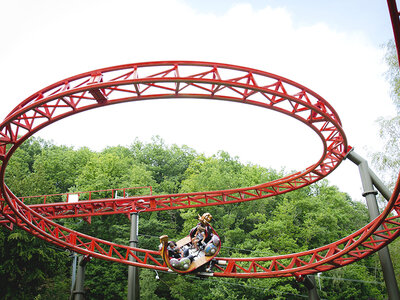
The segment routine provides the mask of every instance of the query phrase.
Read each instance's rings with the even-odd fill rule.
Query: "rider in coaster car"
[[[189,250],[187,249],[183,252],[181,248],[177,247],[177,245],[174,241],[170,241],[168,244],[167,248],[171,266],[179,270],[186,270],[190,267],[191,263],[193,260],[193,256],[189,254]]]
[[[195,248],[198,250],[201,248],[204,248],[205,244],[204,242],[205,238],[205,227],[201,226],[197,226],[197,229],[194,235],[194,237],[191,241]],[[200,243],[200,248],[199,246]]]
[[[169,241],[168,244],[167,251],[168,249],[168,254],[170,258],[179,258],[183,257],[183,251],[179,248],[178,248],[176,243],[173,241]]]
[[[168,250],[168,254],[170,258],[177,258],[177,259],[189,256],[188,248],[183,251],[183,250],[177,246],[176,242],[173,241],[169,241],[167,249]]]
[[[200,244],[206,244],[211,240],[212,236],[212,231],[211,227],[209,223],[212,219],[212,215],[209,213],[205,213],[201,216],[198,216],[199,223],[193,228],[191,230],[189,234],[192,241],[193,242],[197,237],[202,243]],[[193,245],[197,248],[197,243]],[[200,232],[201,236],[197,236]]]

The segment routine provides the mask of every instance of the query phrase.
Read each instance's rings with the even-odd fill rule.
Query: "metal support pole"
[[[73,259],[72,264],[71,285],[71,297],[69,298],[73,299],[73,294],[75,285],[76,277],[77,259],[77,253],[75,252],[73,252]]]
[[[85,295],[84,287],[85,271],[87,262],[89,261],[89,257],[80,256],[78,260],[77,274],[76,278],[75,287],[72,299],[75,300],[84,300],[85,298],[84,293]]]
[[[374,189],[373,182],[379,186],[379,190],[383,190],[386,195],[385,198],[386,198],[388,191],[382,188],[383,185],[377,177],[371,176],[372,171],[370,172],[367,161],[353,151],[350,151],[347,156],[352,162],[358,165],[362,183],[363,189],[363,195],[366,199],[367,204],[370,216],[371,221],[380,215],[378,205],[376,200],[376,196],[378,192]],[[389,251],[387,247],[385,247],[378,251],[380,261],[387,290],[389,299],[395,300],[400,299],[399,291]]]
[[[316,284],[314,275],[307,275],[305,276],[304,277],[303,284],[305,285],[308,291],[308,298],[311,300],[320,300],[316,287]]]
[[[139,300],[140,298],[139,279],[138,268],[134,266],[128,265],[128,300]],[[131,223],[130,237],[129,246],[132,247],[137,247],[138,239],[138,228],[139,214],[136,212],[130,213]],[[131,261],[135,261],[131,254],[128,259]],[[136,256],[136,251],[135,254]]]

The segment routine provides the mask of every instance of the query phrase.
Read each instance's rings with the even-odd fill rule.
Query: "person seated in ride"
[[[197,229],[195,233],[193,239],[192,237],[191,241],[196,250],[198,250],[200,249],[199,245],[202,246],[206,245],[205,244],[204,241],[206,236],[205,235],[205,229],[204,227],[200,225],[201,226],[197,226]]]
[[[168,251],[168,256],[171,258],[180,258],[184,256],[183,250],[178,247],[177,246],[176,242],[172,241],[169,241],[167,249]]]
[[[180,247],[178,247],[175,241],[169,241],[167,248],[168,252],[168,256],[171,258],[175,258],[177,259],[187,257],[189,256],[189,249],[182,250]]]
[[[204,213],[203,215],[198,217],[199,223],[193,228],[191,230],[189,234],[190,237],[192,241],[196,236],[198,227],[203,227],[204,229],[204,239],[201,240],[205,243],[207,243],[211,240],[212,236],[212,229],[209,223],[212,219],[212,215],[209,213]]]

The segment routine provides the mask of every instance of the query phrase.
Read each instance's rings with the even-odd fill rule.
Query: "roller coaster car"
[[[221,247],[220,238],[212,227],[208,225],[210,231],[208,236],[202,244],[199,240],[198,246],[193,240],[196,227],[192,229],[189,235],[182,239],[176,242],[168,241],[168,236],[164,235],[160,237],[161,246],[160,247],[161,256],[166,264],[172,271],[180,273],[188,273],[199,269],[200,267],[209,263],[214,259],[219,252]]]

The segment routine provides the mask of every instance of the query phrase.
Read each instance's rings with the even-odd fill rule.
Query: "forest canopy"
[[[71,147],[57,145],[39,138],[32,138],[23,144],[13,156],[6,172],[6,183],[17,196],[25,196],[141,186],[152,186],[153,194],[163,194],[224,189],[254,185],[282,177],[284,172],[245,163],[223,151],[208,157],[186,146],[169,145],[156,136],[151,142],[145,143],[137,140],[128,146],[109,147],[99,152],[85,148],[75,149]],[[324,180],[315,184],[290,193],[250,202],[194,209],[144,213],[139,214],[139,248],[158,250],[159,235],[167,234],[177,239],[184,237],[197,222],[197,216],[207,211],[213,215],[213,226],[223,241],[220,256],[246,257],[278,255],[316,248],[344,237],[366,224],[369,220],[366,205],[351,200],[348,195]],[[70,294],[72,253],[46,243],[18,229],[10,230],[0,228],[0,299],[65,299]],[[268,279],[237,279],[215,278],[203,280],[193,275],[180,275],[160,272],[158,281],[153,270],[140,269],[141,299],[298,299],[307,295],[307,288],[292,278]],[[385,289],[378,261],[375,255],[351,265],[322,274],[318,277],[317,284],[321,298],[338,299],[384,299]],[[127,293],[127,266],[95,259],[87,264],[85,287],[86,299],[124,299]],[[129,244],[130,221],[125,215],[92,217],[91,225],[80,219],[65,219],[61,222],[68,227],[100,238],[123,244]]]

